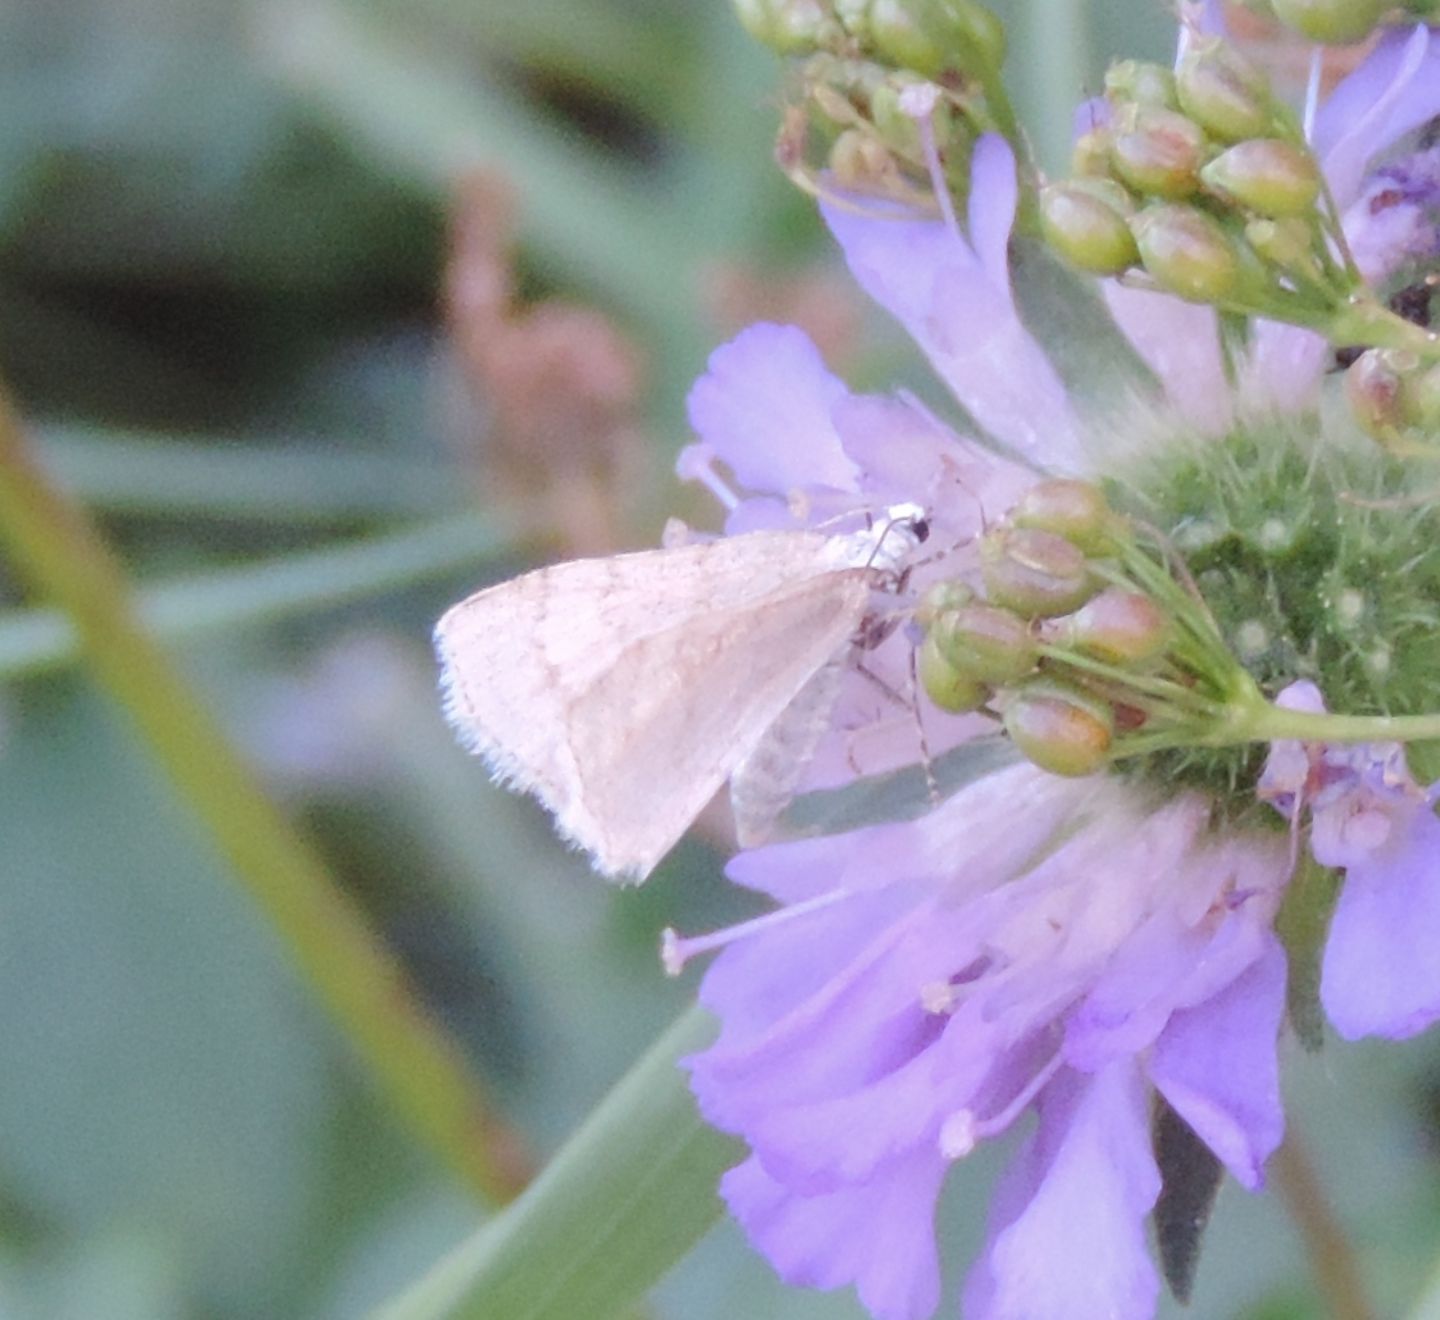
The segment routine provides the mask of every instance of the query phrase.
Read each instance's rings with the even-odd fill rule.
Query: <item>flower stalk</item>
[[[403,969],[329,875],[320,858],[266,795],[214,720],[139,622],[123,568],[84,511],[57,490],[34,459],[14,411],[0,392],[0,540],[31,587],[70,615],[93,676],[127,712],[150,750],[277,932],[400,1116],[467,1186],[492,1205],[512,1200],[529,1179],[521,1142],[491,1105],[454,1044],[416,998]]]

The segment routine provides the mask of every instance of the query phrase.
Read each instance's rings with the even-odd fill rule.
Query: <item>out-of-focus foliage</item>
[[[49,463],[104,519],[147,593],[148,609],[222,719],[385,934],[536,1155],[550,1152],[688,996],[657,967],[657,930],[713,924],[740,910],[718,883],[718,852],[689,843],[643,892],[606,893],[530,805],[492,789],[440,722],[426,633],[447,602],[548,552],[654,541],[666,509],[705,515],[665,475],[683,430],[680,402],[708,347],[751,317],[802,318],[859,379],[882,380],[902,361],[897,338],[828,279],[830,259],[809,209],[769,164],[777,65],[745,40],[723,0],[12,0],[0,10],[0,358]],[[36,1320],[357,1316],[413,1277],[485,1214],[396,1126],[264,926],[117,715],[75,669],[68,630],[7,582],[0,618],[0,1074],[0,1316]],[[1293,1108],[1386,1306],[1413,1295],[1435,1242],[1437,1088],[1433,1049],[1334,1048],[1292,1069]],[[1048,162],[1063,159],[1071,106],[1112,51],[1162,58],[1173,20],[1159,1],[1011,3],[1012,68],[1019,106]],[[1224,1194],[1192,1315],[1317,1315],[1300,1248],[1278,1202]],[[856,1315],[846,1300],[784,1293],[726,1226],[663,1284],[653,1311],[676,1320]],[[510,279],[508,203],[494,190],[469,217],[483,241],[450,252],[451,216],[480,169],[514,193],[514,283],[490,298],[474,281]],[[603,317],[608,357],[566,320],[527,320],[554,298]],[[974,1242],[984,1198],[961,1186],[944,1211],[957,1237]],[[547,362],[597,373],[557,414]]]

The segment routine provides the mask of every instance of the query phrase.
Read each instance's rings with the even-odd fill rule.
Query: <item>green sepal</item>
[[[516,1202],[434,1266],[427,1275],[372,1315],[372,1320],[600,1320],[623,1311],[646,1293],[716,1223],[722,1208],[716,1189],[721,1173],[744,1158],[742,1146],[702,1122],[678,1064],[682,1057],[705,1047],[714,1033],[713,1020],[697,1006],[681,1016],[629,1071]]]
[[[1324,945],[1334,907],[1340,891],[1340,878],[1337,872],[1322,866],[1303,851],[1276,920],[1276,931],[1286,951],[1288,963],[1287,1012],[1291,1026],[1303,1048],[1312,1053],[1320,1051],[1324,1042],[1325,1020],[1319,997],[1321,966]]]
[[[1440,740],[1422,740],[1405,743],[1405,750],[1408,767],[1415,780],[1422,786],[1428,786],[1440,780]]]
[[[1208,1225],[1224,1176],[1224,1166],[1179,1114],[1161,1097],[1157,1097],[1153,1128],[1154,1149],[1163,1185],[1152,1215],[1162,1273],[1173,1296],[1182,1304],[1189,1302],[1198,1265],[1204,1231]]]

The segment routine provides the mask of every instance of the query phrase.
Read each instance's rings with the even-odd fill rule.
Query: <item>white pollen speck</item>
[[[1236,632],[1235,639],[1236,649],[1242,659],[1254,659],[1268,650],[1271,643],[1270,633],[1263,623],[1257,620],[1248,620],[1240,625]]]
[[[950,1160],[958,1160],[968,1156],[975,1147],[977,1136],[977,1125],[974,1113],[963,1108],[947,1117],[942,1124],[939,1135],[939,1145],[942,1156]]]
[[[1283,549],[1291,543],[1291,532],[1289,526],[1280,519],[1274,518],[1265,521],[1258,530],[1257,539],[1262,549],[1272,551]]]
[[[1337,594],[1334,605],[1334,613],[1337,624],[1344,628],[1354,628],[1366,614],[1367,602],[1364,593],[1354,588],[1345,588]]]
[[[914,119],[928,118],[933,113],[940,98],[940,88],[934,84],[927,81],[908,85],[901,90],[898,100],[901,109],[905,114]]]
[[[1388,643],[1379,640],[1364,657],[1363,664],[1366,671],[1372,678],[1383,679],[1389,676],[1392,666],[1392,650]]]
[[[680,946],[681,942],[674,928],[668,927],[661,932],[661,963],[666,974],[671,977],[679,976],[684,967],[685,955]]]
[[[1172,538],[1178,548],[1191,552],[1206,548],[1218,541],[1225,535],[1226,528],[1207,518],[1196,518],[1183,523],[1175,529]]]
[[[947,1014],[955,1007],[956,995],[954,988],[948,982],[938,981],[922,986],[920,993],[920,1003],[925,1012],[933,1014]]]

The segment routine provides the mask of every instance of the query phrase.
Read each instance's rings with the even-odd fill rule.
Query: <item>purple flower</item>
[[[1320,992],[1326,1016],[1347,1040],[1375,1034],[1398,1039],[1414,1035],[1440,1018],[1440,822],[1434,811],[1440,784],[1422,790],[1410,773],[1401,744],[1327,745],[1284,743],[1274,745],[1260,784],[1261,794],[1299,827],[1303,813],[1309,812],[1309,847],[1317,863],[1344,871],[1344,881],[1325,945]],[[1318,689],[1309,683],[1297,683],[1280,696],[1281,703],[1312,711],[1324,709]]]
[[[1208,805],[1194,794],[1153,806],[1113,781],[1065,781],[1023,765],[986,778],[918,821],[746,853],[730,864],[730,878],[783,904],[769,919],[672,949],[678,959],[729,940],[705,976],[700,997],[723,1024],[715,1046],[690,1061],[693,1088],[707,1120],[746,1139],[755,1153],[721,1185],[732,1212],[788,1282],[824,1288],[851,1283],[880,1320],[917,1320],[934,1312],[940,1283],[931,1216],[946,1168],[1035,1109],[1039,1118],[995,1205],[988,1250],[969,1281],[967,1315],[1148,1315],[1159,1284],[1146,1250],[1144,1221],[1160,1188],[1150,1144],[1147,1087],[1156,1087],[1245,1187],[1260,1186],[1262,1165],[1282,1136],[1275,1044],[1284,1002],[1284,957],[1270,929],[1288,869],[1284,840],[1271,833],[1221,839],[1206,833]]]
[[[1286,961],[1272,926],[1293,861],[1282,832],[1220,825],[1207,798],[1105,778],[1072,782],[1020,764],[973,783],[919,819],[745,852],[730,863],[730,879],[775,901],[769,915],[703,938],[669,938],[667,965],[719,948],[699,993],[721,1024],[715,1045],[688,1061],[694,1093],[707,1120],[745,1140],[752,1154],[721,1185],[732,1213],[786,1281],[819,1289],[852,1285],[877,1320],[925,1320],[940,1303],[935,1203],[951,1165],[1016,1124],[1029,1127],[992,1207],[988,1241],[964,1288],[969,1320],[1151,1315],[1160,1286],[1145,1235],[1161,1182],[1150,1138],[1150,1096],[1159,1094],[1243,1187],[1256,1189],[1283,1133],[1276,1048],[1284,1011]],[[827,525],[909,500],[930,513],[933,546],[960,546],[1005,512],[1038,473],[1085,473],[1115,462],[1110,430],[1082,412],[1016,308],[1006,250],[1017,199],[1014,160],[998,137],[977,143],[967,231],[877,202],[825,207],[825,217],[859,283],[906,327],[957,400],[997,447],[963,439],[913,398],[852,395],[797,329],[756,325],[716,352],[689,400],[698,442],[681,457],[681,474],[705,482],[727,506],[727,530]],[[1429,882],[1427,857],[1440,856],[1428,799],[1375,751],[1334,770],[1333,796],[1308,799],[1317,858],[1349,874],[1325,966],[1325,1003],[1342,1032],[1405,1034],[1440,1016],[1440,958],[1402,925],[1422,911],[1427,931],[1440,931],[1440,885]],[[1110,415],[1148,407],[1209,435],[1256,406],[1300,408],[1313,400],[1319,369],[1309,337],[1263,340],[1233,389],[1211,310],[1112,285],[1106,301],[1158,380],[1162,398],[1119,402]],[[893,697],[907,691],[910,642],[898,631],[851,674],[807,789],[917,760],[915,716]],[[1343,86],[1349,122],[1368,114],[1366,134],[1333,132],[1325,163],[1371,160],[1376,138],[1414,120],[1417,36],[1396,56],[1392,40]],[[925,710],[928,744],[937,753],[990,727],[978,716],[947,717]],[[1371,975],[1399,946],[1433,969],[1422,989]],[[1272,764],[1310,783],[1310,752],[1277,748]]]
[[[1316,114],[1309,135],[1337,205],[1342,209],[1345,232],[1364,275],[1380,282],[1425,241],[1414,233],[1435,193],[1408,197],[1395,215],[1386,215],[1387,207],[1375,208],[1376,199],[1386,193],[1385,170],[1371,174],[1383,152],[1398,140],[1440,114],[1440,39],[1428,26],[1388,32],[1368,58],[1336,88]],[[1329,344],[1318,334],[1293,326],[1259,322],[1245,385],[1250,395],[1283,411],[1314,405],[1329,356]]]

